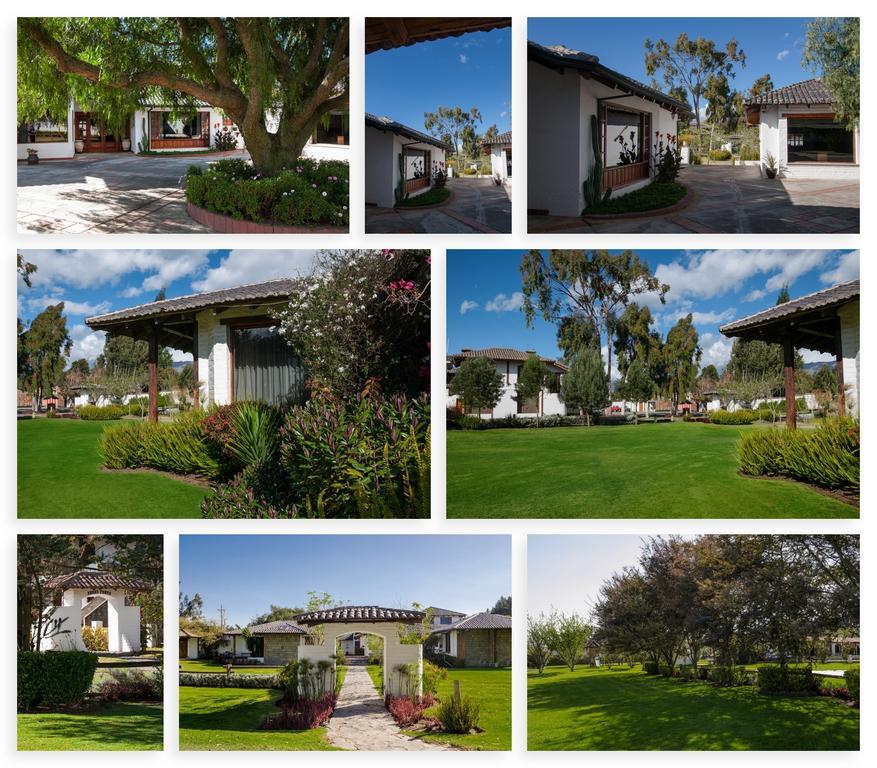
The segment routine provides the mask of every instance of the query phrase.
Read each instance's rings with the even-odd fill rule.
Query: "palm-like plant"
[[[234,435],[228,448],[236,460],[243,466],[267,465],[275,458],[279,444],[279,432],[281,424],[281,415],[278,409],[264,403],[256,402],[240,402],[229,417]]]

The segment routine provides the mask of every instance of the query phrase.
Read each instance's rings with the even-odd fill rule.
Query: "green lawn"
[[[225,664],[213,660],[203,659],[179,659],[180,671],[185,672],[194,672],[225,673],[226,669]],[[277,675],[283,667],[277,666],[247,665],[235,665],[233,668],[233,674]]]
[[[447,200],[450,196],[450,190],[443,187],[431,187],[428,191],[418,195],[406,198],[397,203],[397,208],[414,208],[439,204]]]
[[[258,726],[265,716],[279,711],[275,703],[280,697],[281,691],[268,689],[251,689],[179,687],[180,718],[180,750],[328,750],[335,749],[325,741],[325,728],[300,731],[275,730],[271,731],[258,730]]]
[[[702,517],[721,518],[857,518],[858,509],[793,481],[739,476],[735,456],[736,444],[742,431],[761,428],[678,422],[621,426],[498,429],[447,432],[447,518],[598,518],[617,517],[640,518]]]
[[[640,670],[580,668],[570,674],[565,667],[549,667],[541,677],[531,670],[528,674],[528,750],[856,750],[859,746],[859,711],[838,700],[821,697],[775,697],[759,695],[753,687],[717,688],[703,682],[684,682],[646,675]]]
[[[163,746],[163,717],[161,705],[141,703],[119,703],[92,711],[37,713],[18,713],[18,750],[161,750]]]
[[[96,422],[60,419],[34,419],[18,421],[18,516],[22,518],[200,518],[200,504],[208,489],[152,472],[102,472],[98,446],[99,436],[106,427],[117,422]]]
[[[451,696],[454,688],[454,680],[460,680],[462,695],[474,697],[480,704],[480,727],[482,732],[474,734],[417,734],[424,740],[446,743],[462,749],[473,750],[511,750],[511,668],[499,669],[449,669],[447,678],[440,684],[438,694],[440,699]],[[435,709],[429,709],[425,714],[430,715],[435,714]]]

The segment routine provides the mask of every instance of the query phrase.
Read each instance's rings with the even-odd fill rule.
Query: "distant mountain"
[[[822,362],[817,362],[804,363],[803,369],[809,373],[815,373],[823,367],[823,365],[828,365],[829,368],[833,370],[836,366],[836,361]]]

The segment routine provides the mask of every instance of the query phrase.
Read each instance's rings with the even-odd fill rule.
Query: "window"
[[[612,166],[628,165],[644,161],[646,157],[646,151],[645,144],[648,133],[647,116],[643,113],[607,108],[605,115],[605,166]]]
[[[846,129],[844,125],[835,122],[829,117],[811,118],[790,116],[787,120],[787,134],[788,162],[849,163],[855,162],[853,138],[852,132]]]
[[[294,351],[279,334],[277,327],[231,327],[233,394],[234,400],[256,400],[273,404],[290,403],[302,403],[306,398],[304,368]]]
[[[171,112],[163,112],[160,135],[161,138],[199,138],[201,135],[202,127],[201,122],[202,114],[198,113],[191,117],[185,119],[172,116]]]
[[[443,616],[439,617],[439,623],[444,625],[448,625],[452,623],[452,617],[450,616]]]
[[[423,178],[426,174],[426,152],[422,150],[405,149],[406,180]]]
[[[68,138],[68,125],[66,120],[60,121],[47,116],[41,120],[30,123],[23,123],[18,126],[18,144],[32,144],[56,142],[66,142]]]
[[[318,124],[313,137],[313,142],[320,144],[331,144],[346,145],[349,143],[348,126],[349,121],[347,114],[330,114],[326,128],[322,123]]]

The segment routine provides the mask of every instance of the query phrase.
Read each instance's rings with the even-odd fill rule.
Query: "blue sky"
[[[330,536],[316,535],[180,536],[180,590],[186,594],[199,593],[204,600],[204,615],[218,620],[220,604],[226,609],[227,623],[243,625],[272,605],[299,606],[306,604],[308,591],[328,592],[342,604],[371,605],[394,608],[409,607],[415,602],[471,614],[489,609],[500,596],[511,594],[511,545],[510,536],[434,535],[364,535]]]
[[[377,51],[366,56],[365,91],[365,110],[378,116],[387,116],[418,130],[424,130],[424,113],[434,111],[439,106],[459,106],[465,110],[476,106],[484,118],[477,130],[481,133],[494,123],[500,132],[511,130],[511,28],[469,33],[456,38],[421,43],[388,51]]]
[[[787,283],[792,297],[801,296],[859,276],[859,260],[857,251],[712,250],[706,251],[637,250],[638,255],[646,260],[657,277],[670,286],[664,306],[653,296],[642,297],[639,302],[649,306],[656,320],[656,327],[664,336],[681,316],[692,313],[703,350],[702,364],[715,364],[720,370],[729,359],[732,341],[720,335],[717,326],[773,305],[780,288]],[[513,250],[475,251],[451,250],[447,251],[447,353],[458,352],[461,348],[510,347],[524,350],[533,349],[546,356],[559,356],[554,326],[536,317],[533,328],[527,328],[521,307],[523,298],[519,268],[524,249]],[[806,362],[830,358],[806,351],[802,354]]]
[[[25,260],[37,265],[30,289],[18,278],[18,315],[26,324],[48,305],[64,300],[69,334],[75,342],[70,361],[84,357],[93,363],[103,349],[105,333],[92,331],[83,323],[86,317],[152,301],[163,286],[168,298],[258,282],[275,278],[310,273],[316,251],[226,250],[22,250]],[[191,355],[175,353],[176,360],[191,359]]]
[[[776,88],[813,77],[813,73],[803,67],[801,58],[808,19],[792,18],[643,18],[532,19],[528,21],[528,39],[546,45],[560,44],[596,55],[605,66],[646,83],[652,81],[644,66],[644,41],[663,39],[672,45],[680,32],[686,32],[690,38],[702,37],[713,40],[722,49],[733,36],[746,55],[745,68],[735,64],[735,78],[729,78],[732,90],[748,91],[754,79],[769,73]]]
[[[534,616],[555,609],[568,613],[576,612],[587,616],[599,593],[599,586],[614,573],[637,563],[643,538],[635,535],[568,535],[530,535],[527,539],[527,613]]]

